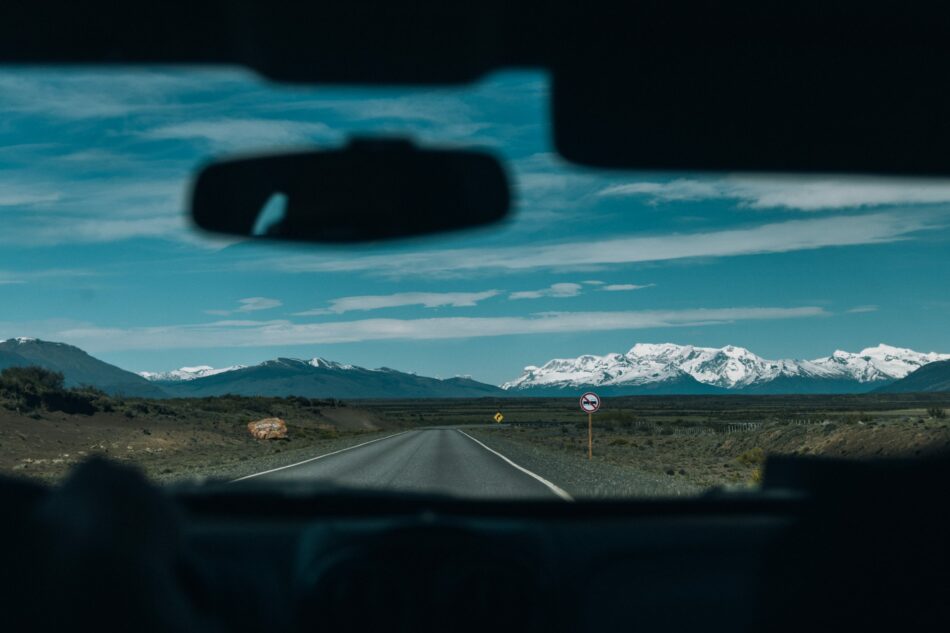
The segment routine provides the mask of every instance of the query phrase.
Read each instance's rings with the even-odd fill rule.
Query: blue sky
[[[591,171],[564,163],[553,152],[548,133],[547,78],[539,73],[493,74],[475,86],[449,89],[375,89],[276,87],[240,70],[151,68],[103,70],[0,69],[0,337],[29,336],[70,343],[129,370],[162,370],[197,364],[250,364],[278,356],[323,357],[370,367],[386,366],[441,377],[463,374],[496,384],[516,377],[524,366],[559,357],[626,351],[638,341],[743,346],[767,358],[810,358],[885,343],[927,351],[949,352],[950,182],[872,178]],[[500,227],[370,248],[289,247],[214,239],[190,230],[183,204],[193,169],[216,155],[339,144],[351,133],[408,134],[423,144],[485,147],[505,159],[516,190],[515,216]]]

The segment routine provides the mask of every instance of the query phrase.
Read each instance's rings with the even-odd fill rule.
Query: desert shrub
[[[49,370],[36,366],[10,367],[0,372],[0,389],[14,391],[22,391],[36,393],[53,390],[64,390],[64,377],[62,373]]]
[[[631,412],[627,411],[602,411],[597,414],[597,420],[604,422],[610,422],[616,428],[630,429],[635,427],[637,423],[637,416]]]
[[[44,408],[50,411],[58,411],[70,414],[90,415],[96,412],[97,408],[94,403],[96,396],[91,396],[81,393],[69,390],[65,391],[50,391],[43,394],[41,398],[42,404]]]
[[[763,469],[761,465],[758,465],[753,471],[750,477],[750,483],[757,485],[761,484],[763,479]]]
[[[622,438],[615,438],[608,443],[609,446],[623,446],[629,444],[629,443],[626,439]]]
[[[36,366],[6,368],[0,374],[0,398],[6,407],[25,413],[43,409],[71,414],[89,415],[99,410],[101,403],[108,401],[108,396],[100,390],[87,386],[70,389],[65,388],[63,374]]]
[[[71,391],[92,397],[109,398],[108,394],[102,390],[92,385],[82,384],[72,389]]]
[[[42,406],[44,395],[51,392],[62,391],[64,384],[64,378],[61,373],[48,370],[40,367],[31,366],[29,367],[11,367],[0,372],[0,396],[8,403],[8,407],[20,411],[31,411]]]
[[[945,419],[947,416],[947,412],[943,408],[937,407],[932,407],[927,409],[927,412],[930,417],[936,419]]]
[[[765,459],[765,453],[763,449],[759,447],[755,447],[748,450],[739,455],[735,460],[739,464],[745,466],[759,466]]]

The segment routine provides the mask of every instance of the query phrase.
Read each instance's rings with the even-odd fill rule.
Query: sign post
[[[496,423],[500,423],[503,421],[504,417],[502,413],[500,412],[496,412],[496,413],[493,417]]]
[[[592,459],[592,414],[598,410],[601,404],[601,401],[598,395],[592,392],[587,392],[580,397],[580,406],[583,411],[588,413],[588,459]]]

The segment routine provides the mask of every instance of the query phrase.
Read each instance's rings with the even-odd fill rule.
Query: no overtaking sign
[[[583,394],[580,400],[580,406],[583,411],[589,413],[595,412],[599,409],[601,402],[599,396],[591,391],[587,393]]]
[[[601,401],[598,395],[592,392],[587,392],[582,395],[580,399],[580,407],[584,412],[588,413],[588,459],[592,459],[592,413],[597,411],[600,407]]]

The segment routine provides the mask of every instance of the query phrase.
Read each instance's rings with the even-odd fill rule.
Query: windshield
[[[568,499],[596,496],[691,495],[713,487],[754,488],[770,453],[872,458],[928,455],[950,442],[950,342],[947,250],[950,182],[865,177],[621,172],[586,170],[559,159],[550,141],[547,76],[537,73],[503,73],[463,88],[307,88],[273,85],[239,69],[7,69],[0,73],[0,298],[0,468],[6,474],[56,481],[94,454],[132,464],[157,481],[172,482],[201,477],[281,482],[305,480],[350,489],[430,493],[469,497]],[[295,246],[212,236],[193,229],[184,211],[192,175],[208,159],[256,152],[342,145],[352,135],[409,136],[421,145],[488,149],[503,161],[516,192],[511,219],[497,226],[435,237],[359,247]]]

